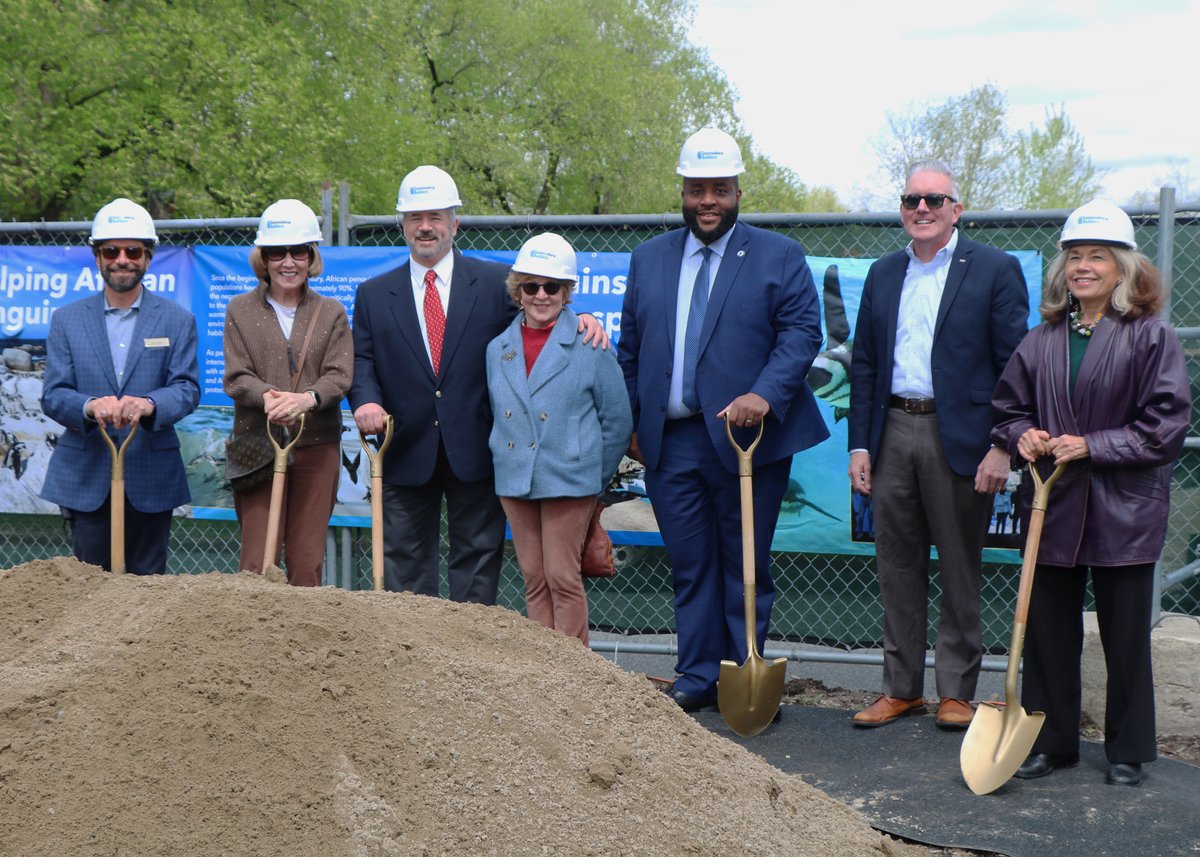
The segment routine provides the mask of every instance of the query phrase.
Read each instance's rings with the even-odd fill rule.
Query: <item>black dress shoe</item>
[[[1108,784],[1132,786],[1140,785],[1144,777],[1142,763],[1116,763],[1110,764],[1104,781]]]
[[[1014,776],[1021,779],[1034,779],[1043,777],[1060,768],[1073,768],[1079,764],[1079,754],[1054,754],[1034,753],[1029,755],[1015,773]]]
[[[699,711],[710,707],[714,705],[716,701],[715,696],[707,697],[692,695],[680,690],[672,688],[666,692],[668,697],[673,701],[684,711],[689,713]]]

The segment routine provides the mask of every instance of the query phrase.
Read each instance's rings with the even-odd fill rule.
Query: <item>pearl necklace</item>
[[[1076,333],[1083,337],[1090,337],[1093,335],[1095,328],[1103,317],[1103,310],[1098,314],[1095,320],[1090,323],[1086,323],[1082,320],[1083,314],[1082,306],[1069,313],[1069,321],[1071,329]]]

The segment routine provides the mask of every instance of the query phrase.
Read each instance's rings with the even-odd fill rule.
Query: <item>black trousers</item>
[[[438,462],[432,480],[420,486],[383,485],[384,545],[384,582],[386,591],[406,591],[437,597],[439,593],[440,563],[440,515],[443,496],[447,505],[449,549],[447,559],[449,597],[455,601],[495,605],[503,556],[505,517],[492,480],[464,481],[454,475],[443,449],[439,446]]]
[[[129,573],[144,575],[165,573],[172,512],[144,513],[134,508],[126,497],[125,504],[125,566]],[[69,510],[73,543],[73,553],[79,560],[111,571],[111,495],[97,510],[89,512]]]
[[[1091,568],[1099,629],[1108,674],[1104,730],[1106,754],[1110,763],[1140,763],[1156,759],[1155,717],[1150,635],[1154,563],[1127,566]],[[1035,574],[1026,633],[1021,700],[1026,711],[1044,711],[1047,717],[1032,750],[1036,753],[1071,754],[1078,753],[1081,704],[1081,660],[1083,641],[1082,615],[1088,566],[1067,568],[1038,565]]]

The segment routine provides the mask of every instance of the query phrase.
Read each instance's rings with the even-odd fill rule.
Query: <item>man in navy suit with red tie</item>
[[[446,498],[448,526],[448,586],[451,600],[495,604],[502,561],[505,519],[494,489],[492,456],[487,443],[493,419],[487,391],[485,358],[488,342],[506,329],[518,311],[506,288],[507,266],[462,255],[454,247],[460,201],[456,184],[446,171],[426,164],[408,173],[400,185],[397,207],[411,259],[402,266],[361,284],[356,293],[353,322],[355,373],[349,396],[357,427],[368,435],[382,432],[388,415],[394,420],[394,439],[384,460],[383,487],[385,589],[438,596],[441,503]],[[581,323],[593,345],[608,341],[594,315],[582,314]]]
[[[821,345],[819,302],[803,250],[794,240],[738,221],[743,163],[736,140],[717,128],[705,128],[691,136],[683,147],[677,172],[683,177],[682,210],[686,226],[643,243],[632,254],[623,308],[618,353],[631,399],[635,429],[630,454],[646,466],[646,485],[671,562],[679,655],[672,697],[684,710],[695,711],[713,705],[721,659],[743,663],[747,660],[742,573],[740,500],[737,457],[726,436],[726,417],[744,447],[763,425],[763,438],[754,455],[753,488],[758,645],[765,641],[774,594],[768,552],[788,480],[793,454],[829,437],[805,377]]]

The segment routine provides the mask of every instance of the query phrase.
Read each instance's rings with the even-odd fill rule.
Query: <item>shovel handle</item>
[[[266,425],[266,431],[275,451],[267,530],[264,545],[264,551],[261,571],[266,572],[267,567],[275,562],[279,551],[279,531],[289,454],[299,440],[305,426],[305,414],[299,416],[299,428],[289,442],[282,446],[277,441],[272,431],[270,421]]]
[[[113,574],[122,574],[126,573],[124,537],[125,533],[124,498],[125,493],[124,460],[126,450],[139,425],[135,422],[131,424],[129,433],[118,448],[106,430],[100,430],[101,437],[109,448],[112,460],[110,499],[110,567]]]
[[[1026,624],[1035,569],[1050,489],[1066,469],[1066,463],[1059,464],[1050,476],[1044,480],[1040,477],[1035,464],[1031,463],[1028,468],[1035,484],[1035,492],[1027,534],[1014,621],[1022,626]]]
[[[384,587],[383,523],[382,495],[383,483],[383,457],[393,437],[393,420],[390,414],[385,416],[385,430],[383,439],[376,452],[360,429],[360,441],[370,461],[371,479],[372,544],[372,570],[373,590],[382,591]]]

